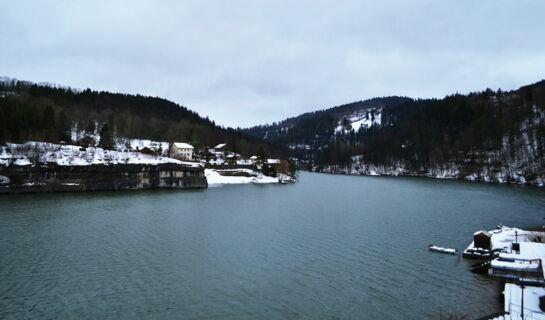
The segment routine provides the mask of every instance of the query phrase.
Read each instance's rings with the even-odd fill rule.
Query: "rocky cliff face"
[[[157,164],[153,165],[137,164],[98,165],[82,166],[62,166],[49,164],[45,166],[0,166],[0,193],[50,192],[61,191],[121,190],[149,189],[160,188],[177,188],[181,189],[202,188],[207,188],[208,184],[204,172],[204,168],[187,166],[178,164]]]

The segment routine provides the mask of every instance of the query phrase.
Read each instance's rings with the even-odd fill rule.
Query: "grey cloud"
[[[0,34],[3,44],[0,54],[0,74],[34,81],[48,81],[77,87],[161,96],[182,104],[225,125],[246,126],[276,121],[305,112],[375,96],[402,95],[417,97],[440,97],[453,92],[467,92],[488,87],[510,89],[542,79],[545,69],[545,42],[541,41],[545,31],[541,15],[545,10],[545,2],[538,0],[521,2],[501,0],[466,1],[246,1],[233,1],[0,1]]]

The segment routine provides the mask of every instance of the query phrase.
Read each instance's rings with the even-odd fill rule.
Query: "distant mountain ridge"
[[[392,96],[359,101],[337,106],[332,108],[306,113],[269,125],[254,126],[241,131],[255,137],[261,138],[273,143],[277,143],[289,145],[306,144],[314,145],[322,143],[335,133],[335,128],[342,124],[342,120],[359,115],[358,119],[351,122],[359,121],[365,116],[365,112],[369,112],[373,110],[379,110],[389,106],[397,105],[407,102],[412,101],[412,99],[405,97]],[[384,118],[388,118],[387,114]]]
[[[403,175],[437,177],[503,182],[514,182],[541,185],[545,184],[545,80],[507,92],[487,90],[466,95],[455,94],[441,99],[414,99],[403,97],[393,97],[377,98],[356,102],[298,116],[270,125],[252,127],[242,131],[248,134],[287,147],[289,156],[298,163],[300,168],[323,172],[374,175]]]

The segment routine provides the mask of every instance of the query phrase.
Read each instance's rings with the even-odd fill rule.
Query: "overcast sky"
[[[0,75],[38,82],[45,81],[81,88],[160,96],[184,105],[224,125],[245,126],[269,123],[302,113],[377,96],[400,95],[415,97],[438,97],[457,92],[463,93],[490,88],[513,89],[545,78],[545,1],[502,0],[342,1],[262,1],[256,0],[194,1],[29,1],[0,0]]]

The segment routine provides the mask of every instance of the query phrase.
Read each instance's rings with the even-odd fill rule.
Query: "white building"
[[[193,146],[187,143],[179,142],[174,142],[171,147],[170,152],[170,157],[175,158],[183,160],[193,160],[194,148]]]

